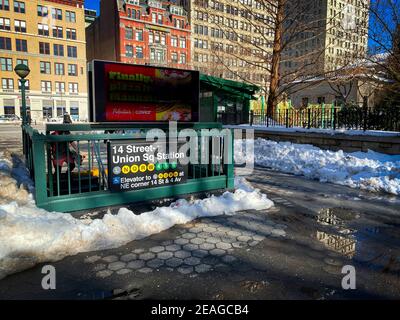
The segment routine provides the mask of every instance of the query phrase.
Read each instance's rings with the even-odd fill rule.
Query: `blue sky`
[[[98,11],[99,9],[99,2],[101,1],[97,0],[85,0],[85,6],[86,8],[95,9]]]

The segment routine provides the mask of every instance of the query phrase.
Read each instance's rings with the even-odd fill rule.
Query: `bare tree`
[[[317,77],[324,78],[325,74],[333,71],[325,69],[324,64],[325,53],[329,45],[325,40],[326,33],[332,28],[337,28],[336,24],[326,20],[326,14],[314,11],[320,1],[288,0],[258,0],[256,6],[264,12],[260,15],[260,10],[254,10],[254,2],[241,1],[237,2],[238,12],[242,20],[241,25],[237,26],[227,19],[222,23],[213,16],[218,13],[215,7],[215,1],[207,10],[211,24],[221,38],[230,40],[224,49],[217,40],[212,42],[210,47],[213,58],[208,64],[218,76],[224,69],[235,75],[238,79],[258,85],[263,82],[263,94],[268,95],[267,108],[268,117],[272,117],[279,101],[290,88],[296,86],[299,81]],[[352,62],[357,57],[353,56],[338,66],[337,70]],[[332,20],[342,16],[342,11],[338,10]],[[240,66],[232,65],[230,57],[239,62]],[[317,85],[315,82],[306,82],[305,86]],[[298,48],[302,54],[296,54]],[[249,33],[242,30],[249,29]]]
[[[400,89],[400,0],[372,0],[369,8],[371,20],[368,31],[368,35],[370,40],[369,54],[367,58],[371,68],[384,73],[392,81],[386,85],[385,90],[392,93],[398,93]]]

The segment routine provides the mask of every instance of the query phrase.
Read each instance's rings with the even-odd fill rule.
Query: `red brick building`
[[[191,68],[191,45],[190,41],[191,29],[188,16],[183,7],[178,5],[178,1],[138,0],[102,0],[100,6],[100,15],[93,24],[86,29],[87,52],[88,61],[95,59],[116,61],[129,63],[155,65],[186,69]]]

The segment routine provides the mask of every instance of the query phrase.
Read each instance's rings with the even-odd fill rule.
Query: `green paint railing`
[[[168,139],[170,133],[167,125],[154,124],[125,125],[119,124],[106,125],[94,124],[75,124],[71,125],[47,124],[45,133],[40,132],[27,125],[23,126],[23,148],[27,167],[35,184],[35,198],[37,206],[49,211],[70,212],[100,207],[120,205],[163,198],[175,197],[181,195],[223,189],[234,189],[233,150],[233,137],[231,132],[226,129],[222,130],[222,125],[217,123],[194,123],[178,124],[177,131],[170,134],[176,134],[185,129],[193,129],[192,133],[198,137],[196,151],[199,160],[207,160],[199,163],[189,164],[188,179],[184,184],[117,193],[108,190],[108,166],[107,141],[132,141],[145,139],[148,131],[152,129],[162,129],[166,134]],[[72,155],[76,160],[71,168],[66,162],[61,166],[56,164],[60,154],[69,160]],[[67,134],[54,135],[56,131],[67,132]]]

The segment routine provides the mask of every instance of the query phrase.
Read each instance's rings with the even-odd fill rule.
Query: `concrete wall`
[[[347,152],[366,151],[371,150],[382,153],[394,155],[400,154],[400,136],[365,136],[363,135],[353,136],[342,134],[335,134],[335,135],[316,133],[290,132],[275,132],[255,131],[255,138],[262,138],[275,141],[288,141],[293,143],[306,144],[310,144],[321,148],[335,151],[340,150]]]

